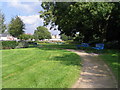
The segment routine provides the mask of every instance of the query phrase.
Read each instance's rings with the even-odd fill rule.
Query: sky
[[[12,0],[7,2],[3,1],[0,1],[0,9],[5,16],[5,24],[9,25],[8,24],[10,23],[11,19],[15,17],[15,16],[19,16],[24,23],[25,25],[25,33],[29,33],[33,34],[34,32],[35,29],[36,31],[36,27],[40,26],[44,26],[43,25],[44,20],[38,16],[40,16],[40,15],[39,11],[43,11],[43,10],[41,6],[41,2],[36,1],[34,2],[35,1],[30,2],[28,1],[26,2],[22,0]],[[52,32],[50,33],[54,35],[61,33],[59,31],[51,30],[48,31]],[[47,26],[47,27],[49,30],[50,26]]]

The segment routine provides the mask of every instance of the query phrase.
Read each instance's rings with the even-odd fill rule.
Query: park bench
[[[81,43],[80,45],[76,45],[77,48],[84,47],[89,47],[89,44],[87,43]]]
[[[93,49],[100,50],[104,49],[104,44],[100,43],[95,45],[97,46],[96,47],[92,47]]]

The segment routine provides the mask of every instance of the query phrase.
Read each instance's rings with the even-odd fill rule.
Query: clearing
[[[79,55],[76,54],[72,52],[64,50],[53,49],[49,50],[46,49],[44,50],[37,48],[26,48],[22,49],[16,49],[6,50],[2,50],[3,53],[2,58],[3,73],[2,75],[3,83],[2,87],[5,88],[69,88],[75,83],[79,76],[81,67],[80,62],[81,62],[80,59]]]

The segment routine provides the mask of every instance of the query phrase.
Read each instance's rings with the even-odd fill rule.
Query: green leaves
[[[0,10],[0,33],[4,33],[6,28],[6,25],[4,23],[5,19],[4,21],[5,18],[4,15]]]
[[[19,39],[24,40],[34,39],[33,38],[33,36],[28,34],[23,34],[19,36]]]
[[[42,3],[44,4],[43,8],[46,8],[44,12],[42,12],[43,18],[45,21],[45,25],[51,24],[53,25],[52,28],[54,28],[54,26],[58,25],[59,30],[63,33],[69,36],[75,36],[77,31],[78,32],[84,37],[83,42],[88,42],[92,40],[95,40],[96,37],[94,37],[95,35],[99,37],[99,41],[103,42],[104,39],[106,39],[106,35],[109,30],[108,31],[109,26],[108,28],[109,23],[111,23],[113,22],[108,22],[110,19],[111,18],[115,16],[116,15],[111,16],[111,15],[113,12],[114,14],[113,9],[117,8],[116,3],[100,2],[59,2],[61,3],[57,2],[51,4],[49,3]],[[118,26],[114,26],[111,24],[113,28]],[[117,21],[119,20],[114,20]],[[51,15],[50,13],[51,11]],[[115,18],[117,18],[116,16]]]
[[[20,37],[18,36],[24,33],[23,29],[25,29],[25,26],[22,20],[17,16],[16,17],[12,19],[8,27],[8,31],[11,35],[15,37]]]
[[[51,37],[51,35],[47,28],[45,28],[44,26],[40,26],[36,28],[38,29],[34,31],[34,36],[36,40],[37,40],[50,39]]]

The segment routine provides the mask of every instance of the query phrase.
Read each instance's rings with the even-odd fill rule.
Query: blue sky
[[[25,27],[26,27],[24,31],[26,32],[24,33],[31,33],[33,34],[35,29],[37,28],[35,27],[42,26],[43,24],[43,22],[44,20],[38,16],[40,15],[39,11],[43,10],[41,6],[41,2],[24,2],[20,0],[11,0],[11,3],[10,1],[8,2],[0,2],[1,11],[4,13],[5,17],[5,23],[8,24],[10,24],[8,23],[12,20],[10,19],[16,17],[14,16],[19,16],[23,21],[25,23]],[[50,31],[51,33],[55,35],[55,34],[59,34],[59,31],[55,31],[54,30]],[[49,25],[47,28],[49,29]]]

